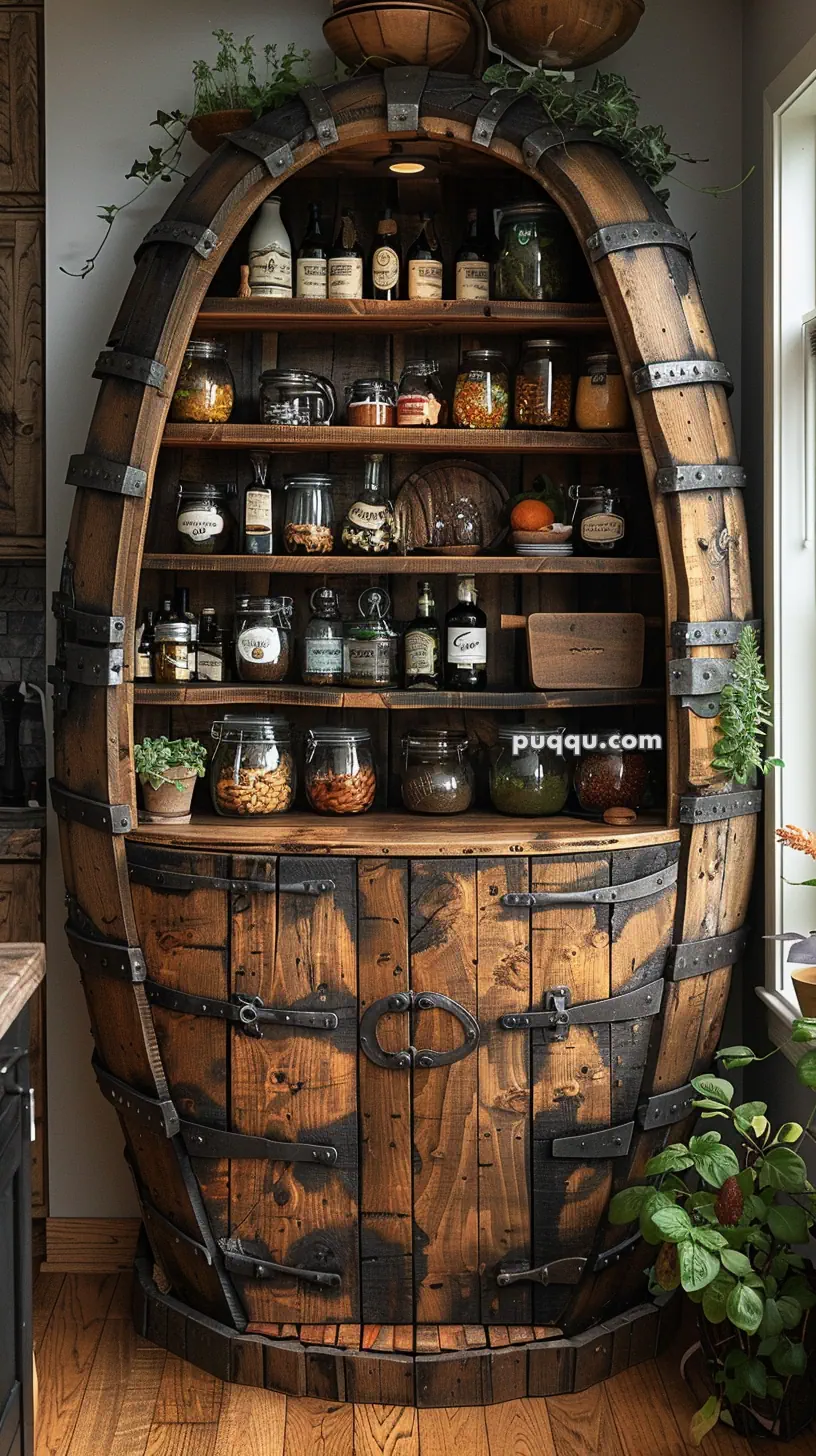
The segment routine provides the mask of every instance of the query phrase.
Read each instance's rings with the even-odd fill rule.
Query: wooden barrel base
[[[465,1337],[464,1327],[448,1326],[411,1328],[413,1350],[397,1348],[396,1327],[347,1325],[285,1326],[286,1337],[236,1331],[198,1312],[156,1287],[151,1254],[141,1249],[135,1263],[133,1317],[138,1333],[225,1381],[333,1401],[414,1406],[422,1408],[490,1405],[525,1397],[540,1397],[578,1392],[659,1354],[670,1338],[673,1321],[664,1306],[648,1302],[571,1338],[534,1338],[547,1332],[523,1327],[468,1326],[469,1347],[442,1348]]]

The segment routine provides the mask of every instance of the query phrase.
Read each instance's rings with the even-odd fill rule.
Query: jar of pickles
[[[224,550],[228,532],[227,490],[225,486],[211,483],[190,483],[180,482],[176,526],[182,551],[191,554],[214,554]]]
[[[233,377],[227,359],[226,346],[213,340],[191,339],[186,349],[169,410],[169,421],[180,423],[208,422],[220,424],[229,420],[233,409],[235,392]]]
[[[333,478],[327,474],[316,474],[293,476],[285,478],[286,504],[284,531],[284,544],[288,554],[327,554],[332,552],[334,545],[334,513],[332,495]]]
[[[499,217],[500,254],[495,268],[495,293],[497,300],[568,301],[574,296],[576,245],[565,216],[556,205],[540,202],[527,202],[504,208]]]
[[[573,383],[569,348],[565,341],[551,338],[527,340],[515,380],[514,415],[516,425],[528,428],[568,428],[571,422]]]
[[[537,729],[528,724],[503,724],[498,728],[497,745],[491,750],[490,793],[493,808],[502,813],[525,816],[557,814],[564,808],[569,793],[570,773],[560,745],[564,729]]]
[[[584,431],[603,430],[624,430],[630,422],[630,410],[627,390],[619,358],[616,354],[607,352],[589,355],[578,382],[575,410],[575,420],[578,429]]]
[[[402,742],[403,757],[401,779],[401,792],[403,803],[412,812],[430,814],[453,814],[467,811],[472,805],[474,793],[474,775],[469,756],[469,745],[466,733],[444,729],[433,729],[404,735]]]
[[[290,666],[292,641],[291,622],[292,598],[280,596],[276,597],[251,597],[235,616],[235,655],[238,680],[274,683],[282,681],[287,677]]]
[[[246,716],[235,714],[214,722],[210,733],[216,743],[210,767],[211,800],[217,813],[226,816],[265,816],[284,812],[291,807],[296,787],[296,769],[291,743],[291,731],[287,720],[280,715]]]
[[[476,429],[502,429],[507,426],[509,414],[509,378],[504,358],[499,351],[490,348],[466,351],[456,382],[453,406],[453,422],[458,427]]]
[[[306,737],[305,778],[306,793],[310,806],[320,813],[344,815],[361,813],[371,808],[376,794],[376,777],[370,735],[367,730],[322,725],[311,728]]]

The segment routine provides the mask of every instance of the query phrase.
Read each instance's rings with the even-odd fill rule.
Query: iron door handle
[[[360,1023],[360,1047],[373,1063],[387,1069],[406,1070],[413,1067],[428,1069],[452,1064],[464,1058],[478,1047],[480,1039],[480,1024],[460,1003],[440,993],[408,991],[378,999],[365,1011]],[[464,1030],[464,1040],[458,1047],[447,1050],[418,1049],[411,1045],[397,1052],[388,1052],[380,1044],[376,1028],[383,1015],[409,1012],[412,1008],[418,1010],[437,1009],[447,1011],[459,1020]]]

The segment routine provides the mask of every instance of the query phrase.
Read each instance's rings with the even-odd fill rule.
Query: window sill
[[[794,1019],[801,1014],[798,1008],[778,991],[770,991],[763,987],[758,987],[755,992],[766,1007],[768,1032],[771,1041],[795,1067],[809,1044],[791,1042],[790,1035]]]

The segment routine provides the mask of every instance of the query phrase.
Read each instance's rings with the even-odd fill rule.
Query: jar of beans
[[[453,814],[467,811],[472,805],[474,793],[474,775],[469,756],[469,745],[466,733],[453,730],[439,729],[406,734],[402,741],[403,757],[401,787],[403,805],[413,812],[431,814]]]
[[[305,774],[306,793],[310,806],[320,813],[345,815],[361,813],[371,808],[376,793],[376,774],[369,731],[324,725],[311,728],[306,737]]]
[[[292,641],[291,622],[292,598],[282,596],[278,597],[252,597],[235,612],[235,652],[238,680],[276,683],[284,680],[289,672]]]
[[[211,735],[216,743],[210,767],[211,800],[217,813],[226,816],[265,816],[284,812],[291,807],[296,787],[296,771],[291,742],[291,729],[286,719],[278,715],[251,716],[228,715],[212,724]]]
[[[543,338],[530,340],[526,343],[515,381],[514,417],[516,425],[527,428],[569,428],[572,415],[573,381],[569,346],[563,340]]]
[[[456,382],[453,406],[453,422],[458,427],[474,429],[502,429],[507,426],[509,415],[509,378],[506,364],[501,353],[490,348],[466,351]]]
[[[599,734],[599,748],[584,753],[575,769],[574,786],[581,808],[585,813],[600,817],[606,810],[619,807],[637,811],[642,805],[649,781],[649,771],[647,759],[643,753],[601,746],[604,742],[604,734]]]

